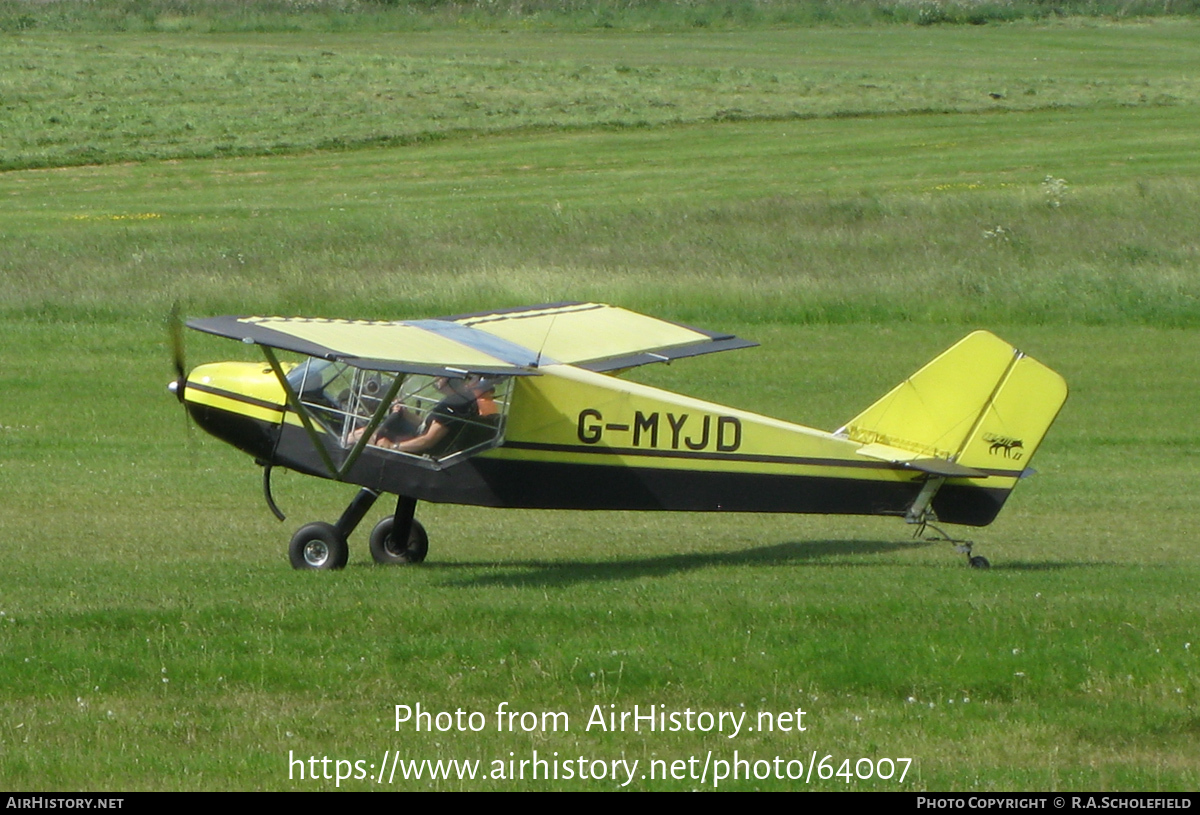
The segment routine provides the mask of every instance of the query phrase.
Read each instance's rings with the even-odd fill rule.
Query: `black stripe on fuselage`
[[[256,407],[279,411],[285,410],[285,406],[280,404],[248,396],[244,394],[213,387],[209,385],[188,381],[185,386],[185,398],[187,389],[190,389],[226,398]]]
[[[826,458],[780,456],[761,454],[747,454],[650,448],[595,446],[583,446],[575,444],[550,444],[530,442],[506,441],[503,446],[508,449],[525,450],[544,452],[612,456],[701,460],[817,466],[835,466],[853,468],[901,470],[894,464],[877,460],[850,460]]]
[[[777,464],[792,466],[817,466],[914,472],[918,471],[925,472],[916,467],[909,467],[900,462],[890,462],[878,459],[851,460],[836,458],[802,457],[703,451],[667,450],[656,448],[589,446],[570,444],[551,444],[532,442],[506,441],[503,446],[507,449],[631,457],[682,459]],[[1021,472],[1015,471],[975,468],[988,476],[1019,477]]]
[[[685,470],[589,463],[554,462],[475,456],[441,470],[430,470],[391,452],[368,447],[346,475],[347,482],[427,501],[510,508],[603,510],[655,510],[876,515],[903,515],[917,496],[924,479],[883,480],[825,476]],[[255,456],[301,472],[326,477],[327,471],[304,430],[288,425],[278,425],[230,412],[193,405],[193,413],[203,428]],[[941,521],[979,526],[992,522],[1010,490],[946,484],[933,503]],[[339,461],[345,450],[330,450]],[[273,435],[281,429],[283,433],[276,446]]]

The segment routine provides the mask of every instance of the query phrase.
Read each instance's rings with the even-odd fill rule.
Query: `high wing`
[[[345,363],[362,369],[431,375],[460,376],[466,373],[513,375],[536,375],[536,355],[528,349],[491,334],[449,321],[427,320],[393,322],[271,317],[241,317],[225,316],[190,320],[187,325],[194,329],[252,344]]]
[[[189,320],[188,325],[197,330],[253,344],[341,362],[363,369],[460,377],[465,372],[507,375],[535,375],[539,366],[557,363],[575,365],[596,372],[613,371],[650,363],[757,345],[732,335],[701,330],[598,303],[562,303],[426,320],[398,321],[363,321],[301,318],[228,316]]]
[[[758,344],[726,333],[711,332],[648,316],[610,305],[584,302],[567,302],[442,318],[536,351],[539,364],[565,363],[596,372],[605,372],[726,350],[756,346]]]

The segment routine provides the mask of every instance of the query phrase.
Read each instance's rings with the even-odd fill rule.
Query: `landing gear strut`
[[[379,492],[363,487],[347,507],[336,524],[316,522],[305,525],[293,537],[289,546],[289,558],[294,569],[305,570],[330,570],[344,568],[348,560],[349,550],[347,540],[380,496]],[[385,518],[377,524],[370,537],[370,550],[374,561],[383,564],[417,563],[424,560],[428,549],[428,537],[423,527],[414,517],[417,499],[399,495],[394,515]]]
[[[371,533],[369,544],[371,554],[376,563],[387,565],[418,563],[425,559],[428,549],[428,537],[423,527],[413,516],[417,500],[399,496],[395,514],[380,521]]]
[[[913,537],[919,538],[923,537],[927,528],[931,529],[937,534],[924,539],[931,541],[945,541],[955,544],[956,553],[967,555],[970,568],[983,569],[990,569],[990,562],[983,556],[971,556],[973,544],[970,540],[953,538],[932,523],[936,518],[931,505],[934,496],[946,479],[941,476],[932,476],[925,481],[920,492],[906,513],[905,519],[907,523],[918,525]]]

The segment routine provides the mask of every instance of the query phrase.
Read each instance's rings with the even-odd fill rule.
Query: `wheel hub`
[[[305,562],[314,567],[319,567],[325,563],[329,556],[329,549],[326,543],[318,540],[307,542],[303,551]]]
[[[399,557],[405,554],[407,550],[407,546],[401,544],[394,536],[389,536],[385,544],[387,551],[394,556]]]

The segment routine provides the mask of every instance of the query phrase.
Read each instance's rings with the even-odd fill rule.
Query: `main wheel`
[[[394,516],[387,516],[376,525],[371,534],[369,544],[371,554],[376,563],[388,565],[397,564],[419,563],[425,559],[428,549],[428,535],[418,520],[413,520],[407,542],[402,544],[391,537],[394,524]]]
[[[980,569],[986,569],[990,568],[990,562],[985,557],[979,556],[974,556],[969,559],[969,564],[971,568]]]
[[[343,568],[348,560],[348,544],[332,525],[324,522],[315,522],[306,525],[296,532],[289,545],[289,557],[293,568],[309,570],[330,570]]]

